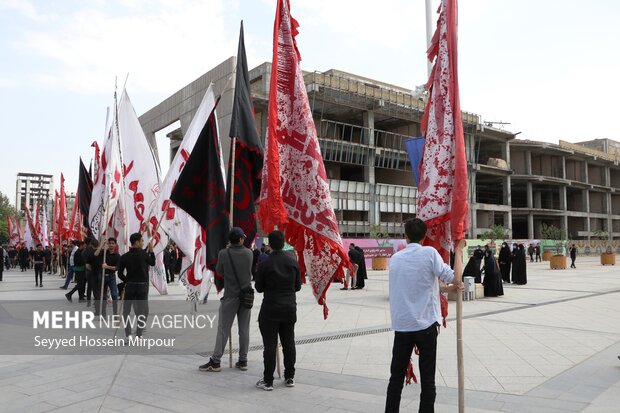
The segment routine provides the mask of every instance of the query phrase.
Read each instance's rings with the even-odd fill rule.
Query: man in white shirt
[[[72,241],[72,245],[73,245],[69,258],[67,273],[64,285],[59,288],[62,289],[68,289],[68,287],[72,280],[74,271],[74,256],[76,251],[78,250],[77,241]]]
[[[438,329],[441,319],[439,279],[447,284],[454,281],[454,284],[440,288],[444,292],[462,290],[463,286],[460,276],[455,279],[453,270],[446,264],[434,248],[420,245],[426,234],[426,224],[417,218],[405,221],[404,226],[408,246],[391,257],[389,264],[389,293],[392,327],[395,333],[391,366],[391,375],[388,387],[385,412],[398,412],[400,404],[402,390],[408,364],[415,346],[419,351],[419,366],[421,386],[419,413],[433,413],[436,394],[435,378],[437,339]],[[463,242],[455,250],[455,261],[462,258]]]

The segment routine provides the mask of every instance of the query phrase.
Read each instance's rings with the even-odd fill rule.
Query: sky
[[[21,172],[53,174],[57,186],[64,172],[67,192],[74,192],[77,186],[79,157],[88,163],[94,155],[90,143],[102,140],[107,107],[112,105],[115,83],[121,88],[127,78],[127,90],[139,116],[222,61],[236,54],[240,20],[244,20],[247,56],[250,69],[271,59],[275,0],[0,0],[0,190],[14,202],[16,173]],[[612,0],[461,0],[459,6],[459,78],[462,110],[481,115],[483,121],[509,122],[503,127],[523,138],[557,143],[560,139],[574,142],[599,138],[620,139],[618,129],[611,121],[617,117],[620,88],[620,24],[620,2]],[[426,82],[425,0],[291,0],[291,14],[301,23],[297,41],[302,57],[302,69],[310,71],[338,69],[412,89]]]

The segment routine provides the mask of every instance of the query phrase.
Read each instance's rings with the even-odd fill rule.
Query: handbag
[[[241,284],[229,249],[227,249],[227,253],[236,279],[240,288],[239,298],[241,305],[245,308],[250,309],[253,307],[254,297],[254,290],[251,286],[243,288],[241,288]]]

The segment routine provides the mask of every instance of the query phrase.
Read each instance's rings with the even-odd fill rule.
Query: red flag
[[[58,191],[55,191],[55,195],[54,202],[52,230],[53,232],[53,239],[52,241],[54,245],[58,245],[59,243],[59,229],[58,225],[59,207],[59,196]]]
[[[78,211],[79,209],[79,205],[78,194],[76,193],[73,206],[72,214],[69,227],[68,234],[68,238],[80,240],[82,239],[81,223],[80,218]]]
[[[6,215],[7,223],[8,227],[9,245],[14,246],[16,246],[14,238],[14,226],[11,219],[9,215],[8,214]]]
[[[28,208],[25,208],[27,220],[27,223],[30,234],[31,245],[32,247],[36,247],[36,245],[40,243],[40,240],[37,232],[36,231],[35,224],[32,219],[31,214]]]
[[[425,141],[418,192],[417,216],[426,222],[428,229],[425,244],[433,246],[438,250],[445,262],[449,262],[450,242],[465,239],[465,232],[469,225],[468,202],[468,179],[459,96],[457,61],[457,0],[443,0],[435,34],[427,52],[429,60],[437,58],[427,84],[429,95],[425,112],[422,121],[422,131],[425,136]]]
[[[265,232],[270,232],[277,225],[285,234],[287,242],[297,250],[303,279],[308,276],[316,299],[324,309],[324,316],[327,317],[326,292],[334,278],[343,278],[344,268],[350,266],[348,256],[342,245],[322,157],[300,65],[300,56],[295,40],[298,24],[290,15],[290,4],[288,0],[278,0],[274,28],[273,58],[272,62],[265,161],[263,169],[259,214],[261,225]]]
[[[61,181],[59,205],[58,227],[60,236],[66,237],[70,236],[69,231],[70,230],[69,225],[67,207],[66,196],[64,184],[65,180],[63,175],[61,172]]]

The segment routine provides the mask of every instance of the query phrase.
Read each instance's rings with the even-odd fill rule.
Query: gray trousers
[[[239,297],[225,297],[220,300],[220,304],[218,316],[218,323],[215,347],[211,359],[216,363],[220,363],[222,356],[224,353],[235,317],[237,317],[239,336],[239,361],[243,362],[247,362],[247,356],[249,345],[249,332],[251,313],[251,309],[244,308],[240,303]]]

